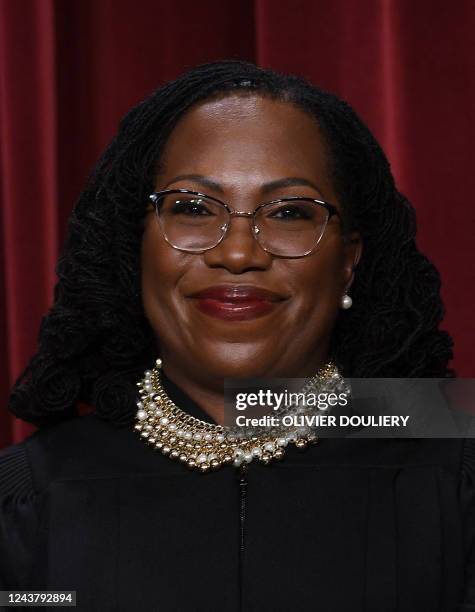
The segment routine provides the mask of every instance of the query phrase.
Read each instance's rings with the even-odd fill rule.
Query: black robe
[[[25,441],[0,452],[0,589],[41,589],[76,590],[79,611],[269,612],[311,610],[326,612],[466,612],[475,610],[475,440],[326,439],[303,451],[288,447],[284,460],[266,466],[252,461],[244,479],[236,468],[228,466],[207,474],[195,472],[149,448],[131,427],[117,428],[93,414],[42,429]],[[207,416],[168,381],[168,393],[184,410],[209,421]]]

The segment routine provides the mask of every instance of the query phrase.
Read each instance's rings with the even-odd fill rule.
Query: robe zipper
[[[240,604],[239,609],[242,610],[243,600],[243,569],[245,545],[245,526],[247,497],[247,488],[248,484],[247,477],[247,465],[245,463],[239,467],[238,475],[239,489],[240,494],[239,499],[240,528],[239,533],[240,544],[239,549],[239,594]]]

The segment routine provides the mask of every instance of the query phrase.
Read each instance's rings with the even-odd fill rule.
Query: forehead
[[[317,183],[330,197],[335,198],[328,171],[326,146],[316,119],[292,103],[256,95],[233,95],[205,101],[191,108],[179,121],[170,135],[163,152],[161,161],[162,175],[169,177],[181,174],[200,174],[210,176],[224,183],[244,184],[256,184],[291,176],[301,176]]]

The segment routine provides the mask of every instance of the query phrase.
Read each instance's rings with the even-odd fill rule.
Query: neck
[[[224,397],[223,392],[224,380],[220,388],[212,388],[205,386],[199,382],[192,379],[181,371],[164,364],[163,369],[166,376],[206,413],[217,424],[224,425]]]
[[[189,376],[185,368],[177,368],[173,362],[169,361],[164,361],[163,370],[168,379],[172,381],[184,393],[195,403],[218,425],[224,425],[224,379],[214,378],[210,380],[197,379]],[[319,359],[318,362],[310,366],[308,361],[306,366],[299,369],[298,377],[304,378],[313,376],[327,361],[327,359]],[[277,378],[283,376],[275,374]]]

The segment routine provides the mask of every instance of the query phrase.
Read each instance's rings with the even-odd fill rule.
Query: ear
[[[354,278],[354,271],[358,264],[361,258],[363,247],[362,238],[358,232],[353,232],[345,239],[344,252],[344,268],[343,272],[344,284],[344,293],[347,293],[353,282]]]

